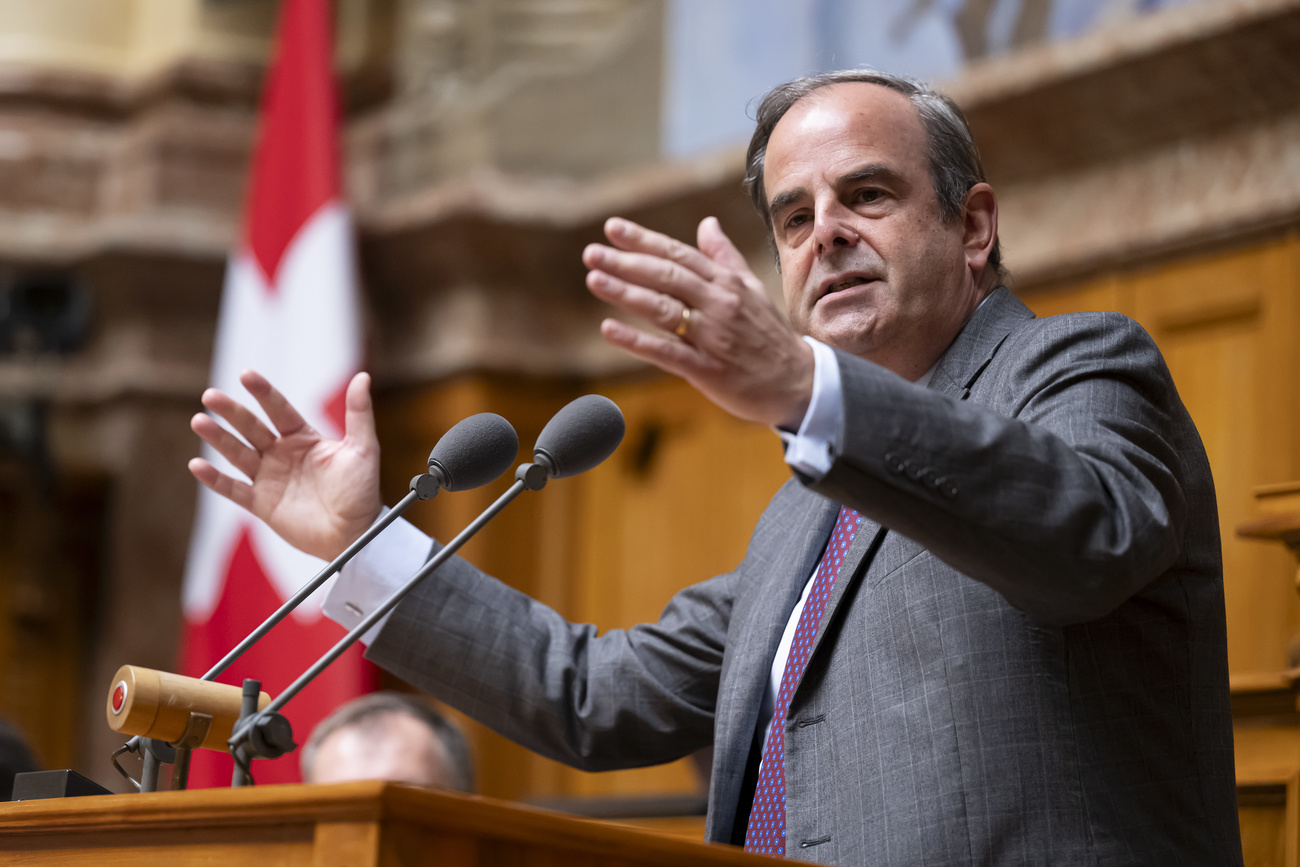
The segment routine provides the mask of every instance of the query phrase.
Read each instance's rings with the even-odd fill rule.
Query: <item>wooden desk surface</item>
[[[370,781],[316,786],[295,785],[88,797],[0,804],[0,848],[6,863],[29,865],[223,864],[312,865],[394,865],[434,863],[450,865],[674,865],[744,865],[766,861],[735,848],[676,839],[621,825],[577,818],[486,798]]]

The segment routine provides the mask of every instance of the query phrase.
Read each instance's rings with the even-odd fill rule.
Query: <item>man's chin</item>
[[[860,357],[869,358],[880,342],[876,338],[874,316],[859,316],[851,319],[840,317],[828,322],[813,321],[808,332],[813,338],[834,348]]]

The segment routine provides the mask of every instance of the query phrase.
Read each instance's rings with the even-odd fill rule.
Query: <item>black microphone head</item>
[[[440,486],[449,491],[467,490],[481,486],[497,478],[512,466],[517,456],[519,445],[517,434],[509,422],[494,413],[481,413],[469,417],[454,425],[436,444],[429,457],[429,472],[439,479]]]
[[[600,395],[591,394],[579,398],[566,405],[546,424],[538,438],[534,450],[535,461],[546,466],[549,475],[555,479],[579,474],[599,464],[617,448],[624,435],[625,427],[622,413],[614,402]]]

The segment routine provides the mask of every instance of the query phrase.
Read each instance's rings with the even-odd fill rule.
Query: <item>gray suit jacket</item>
[[[593,626],[575,624],[456,559],[399,607],[368,652],[377,662],[538,752],[592,770],[658,763],[715,744],[707,837],[724,842],[743,835],[759,708],[780,633],[828,538],[839,502],[867,515],[840,575],[785,724],[788,857],[844,864],[1239,864],[1219,541],[1213,487],[1203,448],[1154,345],[1140,327],[1118,314],[1087,314],[1038,320],[1003,288],[981,306],[940,362],[927,391],[857,358],[839,355],[846,408],[840,454],[824,479],[788,482],[765,511],[737,570],[679,592],[656,623],[599,634]]]

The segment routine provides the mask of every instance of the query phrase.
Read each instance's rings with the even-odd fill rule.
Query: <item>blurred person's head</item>
[[[314,729],[303,748],[301,762],[304,780],[310,784],[375,779],[423,785],[433,788],[467,792],[474,791],[474,772],[466,737],[457,726],[429,705],[414,697],[392,692],[381,692],[365,696],[341,706]]]
[[[13,785],[16,774],[20,773],[40,770],[40,767],[26,741],[18,729],[3,719],[0,719],[0,800],[11,800]]]

